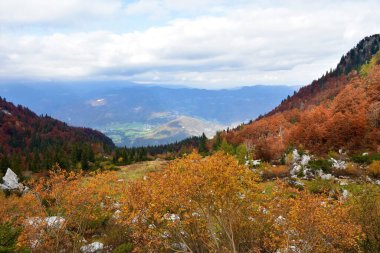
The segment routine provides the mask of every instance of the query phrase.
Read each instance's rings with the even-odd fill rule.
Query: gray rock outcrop
[[[3,178],[3,184],[0,184],[0,189],[5,190],[14,190],[18,189],[23,190],[24,188],[24,187],[20,182],[19,184],[19,179],[17,175],[9,168],[8,168],[4,177]]]

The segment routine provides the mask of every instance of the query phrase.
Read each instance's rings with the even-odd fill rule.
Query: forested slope
[[[368,150],[379,151],[380,147],[380,71],[379,34],[364,39],[353,49],[342,58],[336,69],[329,72],[320,79],[305,87],[284,101],[276,108],[268,114],[247,125],[243,125],[231,131],[223,132],[223,137],[229,142],[236,145],[244,142],[254,149],[257,157],[267,159],[278,159],[289,147],[296,147],[308,150],[317,154],[325,154],[332,150],[344,149],[353,153]]]
[[[0,166],[2,173],[9,167],[16,171],[29,170],[36,172],[49,168],[56,163],[59,163],[62,167],[67,168],[77,166],[77,162],[84,169],[88,168],[88,163],[94,161],[95,155],[109,151],[114,147],[113,141],[98,131],[87,128],[70,127],[65,123],[54,119],[48,116],[39,116],[27,108],[20,105],[16,106],[5,99],[0,98]]]

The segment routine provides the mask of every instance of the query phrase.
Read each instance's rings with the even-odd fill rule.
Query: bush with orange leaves
[[[264,196],[259,196],[261,191],[257,183],[258,177],[244,166],[240,166],[234,157],[217,153],[211,157],[204,159],[198,154],[192,154],[183,159],[177,160],[170,164],[164,172],[151,174],[147,179],[132,183],[123,203],[125,214],[125,220],[133,232],[134,242],[137,247],[137,252],[146,250],[158,252],[169,250],[178,250],[198,252],[241,252],[249,250],[255,245],[263,244],[265,221],[261,222],[265,215],[259,208]],[[247,237],[255,240],[247,242]]]
[[[259,177],[244,166],[240,166],[233,157],[219,152],[207,158],[203,158],[196,154],[192,154],[184,158],[171,163],[165,171],[148,175],[147,179],[133,182],[123,199],[123,220],[130,229],[136,252],[170,252],[174,251],[189,252],[300,252],[356,252],[361,234],[360,227],[349,220],[349,207],[322,196],[313,195],[286,187],[280,183],[273,187],[272,192],[266,192],[258,182]]]
[[[118,207],[117,198],[123,191],[125,183],[119,182],[115,172],[95,173],[89,176],[85,176],[80,173],[68,172],[57,167],[51,172],[48,177],[41,178],[31,183],[31,191],[19,197],[13,195],[7,198],[0,196],[2,204],[0,208],[0,223],[10,223],[14,226],[21,227],[22,231],[18,241],[18,248],[28,248],[35,252],[58,252],[62,250],[78,252],[80,247],[84,245],[84,240],[103,232],[107,226],[113,226],[116,221],[112,217],[115,211]]]
[[[380,178],[380,161],[373,161],[369,166],[368,170],[368,174],[373,177],[378,178]]]
[[[278,178],[282,178],[286,177],[290,175],[290,171],[288,167],[284,165],[274,166],[273,166],[269,164],[264,164],[264,168],[262,171],[262,175],[261,175],[264,180],[268,180]]]
[[[277,206],[277,210],[281,215],[277,217],[270,236],[268,238],[270,245],[276,245],[276,249],[280,249],[280,252],[332,252],[360,252],[360,242],[363,237],[360,225],[354,223],[350,216],[350,212],[351,208],[344,204],[339,202],[326,199],[323,195],[317,195],[305,192],[298,195],[294,198],[284,198],[280,200]]]
[[[205,159],[197,154],[191,154],[184,158],[173,161],[164,171],[151,173],[144,179],[126,184],[120,180],[115,172],[96,173],[88,176],[62,170],[58,168],[50,173],[49,177],[41,178],[31,184],[31,191],[21,196],[12,195],[8,197],[0,194],[0,224],[9,224],[23,229],[18,239],[18,249],[27,248],[34,252],[79,252],[81,246],[85,244],[84,240],[101,240],[110,251],[121,245],[134,246],[134,252],[286,252],[358,252],[362,229],[349,218],[349,206],[321,195],[310,194],[305,191],[298,191],[278,182],[269,190],[264,190],[265,184],[260,183],[260,177],[246,167],[239,164],[233,156],[219,152]]]

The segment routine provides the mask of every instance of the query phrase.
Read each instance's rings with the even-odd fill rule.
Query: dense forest
[[[49,169],[56,163],[65,168],[72,168],[79,167],[86,170],[90,167],[90,163],[95,162],[95,156],[99,156],[111,152],[114,147],[113,141],[98,131],[86,128],[71,127],[64,123],[47,116],[38,116],[27,108],[20,105],[16,106],[0,97],[0,169],[3,174],[9,166],[20,175],[20,172],[28,170],[34,172],[38,172]]]
[[[113,153],[113,163],[117,165],[124,165],[131,164],[137,162],[150,160],[157,159],[162,159],[171,160],[186,154],[193,152],[193,150],[197,150],[202,154],[206,155],[208,151],[207,146],[207,138],[204,133],[203,135],[199,136],[190,137],[180,141],[174,143],[163,145],[150,146],[133,148],[124,147],[120,148],[116,148]]]

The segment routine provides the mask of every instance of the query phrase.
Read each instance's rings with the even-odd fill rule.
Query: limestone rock
[[[347,199],[348,198],[350,194],[348,190],[344,189],[342,194],[343,198],[343,199]]]
[[[311,159],[312,158],[308,155],[302,155],[301,161],[301,165],[306,166],[308,164]]]
[[[293,162],[298,162],[300,160],[300,156],[297,149],[294,149],[292,154],[293,156]]]
[[[296,164],[291,170],[290,173],[291,175],[295,175],[299,173],[302,169],[301,165]]]
[[[45,225],[50,228],[54,228],[61,229],[64,224],[66,220],[65,219],[65,218],[58,216],[51,216],[44,218],[36,217],[27,219],[27,224],[32,226],[37,227],[43,224],[47,224]]]
[[[322,176],[321,174],[321,179],[326,180],[331,180],[335,178],[332,174],[323,174]]]
[[[346,165],[345,161],[337,160],[333,158],[330,158],[330,159],[332,163],[332,167],[336,169],[346,169]]]
[[[19,179],[17,175],[9,168],[8,168],[4,177],[3,178],[3,184],[0,184],[0,188],[4,190],[9,190],[22,189],[24,188],[22,184],[19,183]]]
[[[104,244],[100,242],[93,242],[93,243],[83,246],[80,248],[81,252],[86,253],[95,253],[102,252],[103,248],[104,248]]]

